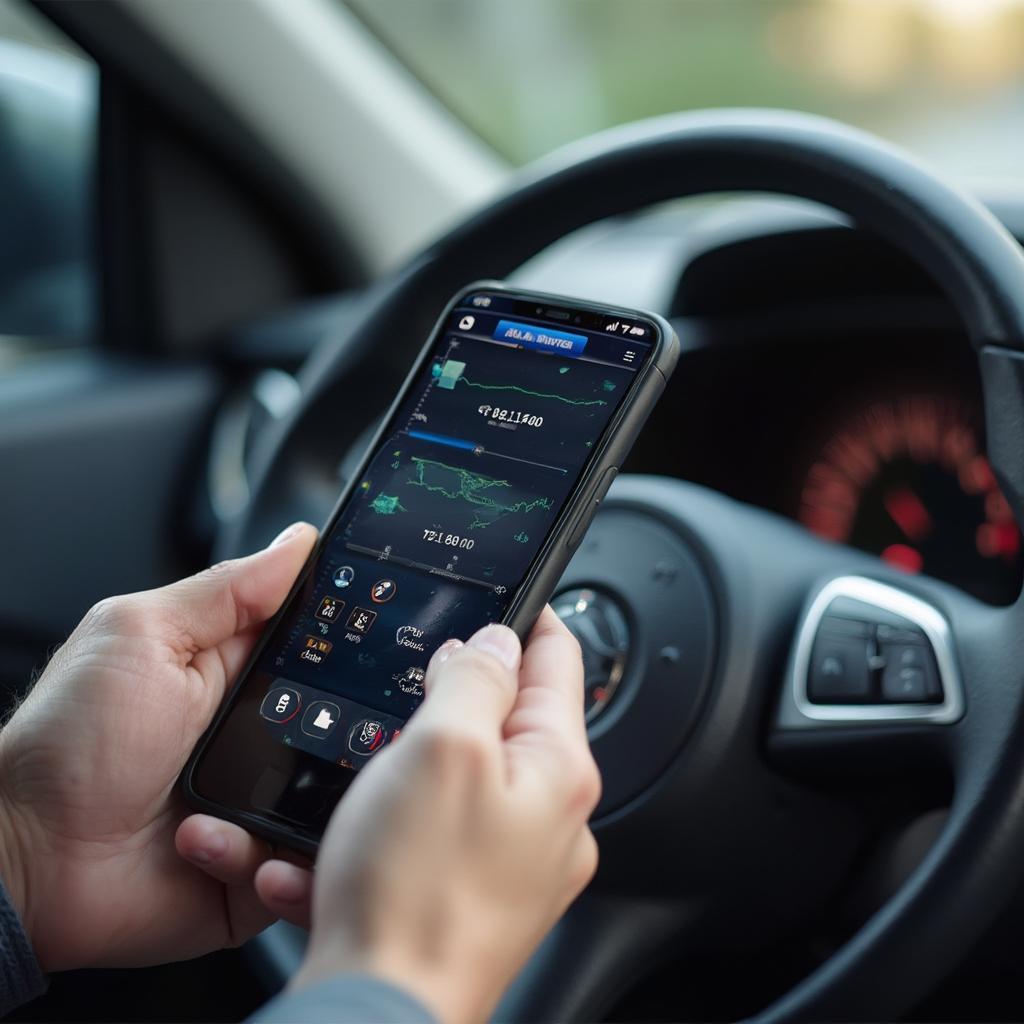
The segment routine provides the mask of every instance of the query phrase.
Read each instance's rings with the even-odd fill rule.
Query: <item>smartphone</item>
[[[188,803],[279,843],[313,854],[335,804],[360,769],[399,735],[422,699],[425,670],[433,651],[450,637],[465,638],[490,621],[506,623],[524,637],[552,592],[676,363],[680,342],[661,316],[480,282],[459,293],[442,314],[278,616],[268,625],[247,666],[187,764],[182,781]]]

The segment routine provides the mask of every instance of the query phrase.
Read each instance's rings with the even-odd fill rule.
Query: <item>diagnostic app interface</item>
[[[318,562],[291,614],[282,621],[256,669],[266,693],[259,715],[281,741],[355,769],[396,736],[422,697],[425,668],[433,651],[450,636],[462,638],[503,615],[579,479],[592,452],[652,350],[654,328],[646,321],[619,321],[589,313],[553,322],[534,304],[495,293],[469,296],[449,319],[432,354],[389,426],[356,490],[335,521]]]

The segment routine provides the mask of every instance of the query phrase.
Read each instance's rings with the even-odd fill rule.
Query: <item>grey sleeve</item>
[[[286,991],[277,996],[249,1018],[248,1024],[381,1024],[437,1024],[435,1018],[420,1002],[398,988],[372,976],[357,974],[340,974],[327,980],[297,991]]]
[[[4,1015],[44,992],[47,986],[45,977],[41,971],[19,917],[9,898],[6,888],[0,879],[0,1015]]]

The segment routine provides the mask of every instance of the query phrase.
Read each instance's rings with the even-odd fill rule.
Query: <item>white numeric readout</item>
[[[482,404],[478,409],[478,413],[489,419],[504,423],[521,424],[533,427],[541,427],[544,421],[544,416]]]

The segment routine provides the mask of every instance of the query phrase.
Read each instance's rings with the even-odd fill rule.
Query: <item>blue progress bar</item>
[[[425,432],[411,430],[408,432],[410,437],[430,441],[442,445],[460,449],[474,451],[478,446],[476,443],[443,435],[436,434]]]

